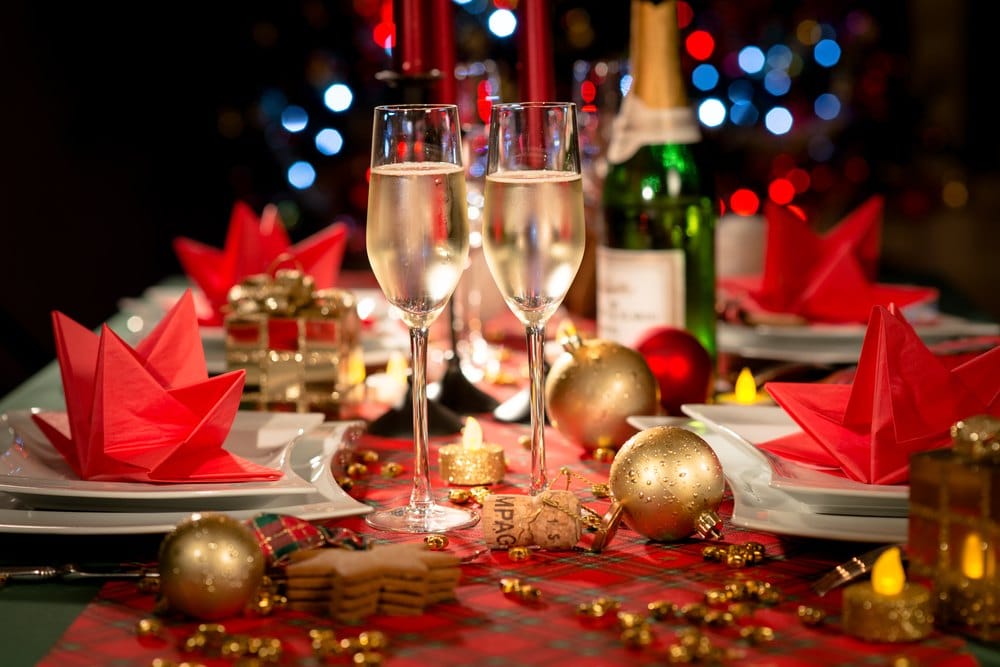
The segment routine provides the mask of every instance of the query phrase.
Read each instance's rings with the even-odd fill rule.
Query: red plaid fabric
[[[769,556],[762,565],[739,569],[702,559],[703,540],[691,539],[669,544],[652,543],[623,526],[604,553],[595,554],[583,549],[561,552],[534,551],[528,560],[514,563],[504,551],[485,551],[478,528],[452,534],[450,549],[468,558],[455,602],[436,604],[421,616],[374,616],[351,626],[297,612],[281,611],[264,618],[236,618],[225,621],[226,631],[281,638],[284,648],[283,665],[323,664],[313,658],[307,631],[312,628],[331,628],[347,638],[367,629],[385,631],[390,641],[384,660],[395,667],[518,665],[571,665],[575,667],[666,664],[668,648],[687,625],[679,621],[653,622],[654,642],[645,648],[627,648],[613,622],[581,618],[576,606],[602,596],[620,600],[621,610],[644,612],[649,601],[664,600],[680,604],[702,601],[705,592],[738,577],[769,582],[781,592],[781,601],[771,607],[757,606],[751,616],[738,619],[736,627],[703,629],[714,645],[728,651],[732,664],[777,666],[810,664],[815,667],[888,663],[903,655],[913,664],[966,666],[978,664],[961,638],[937,633],[922,642],[907,644],[866,643],[842,634],[839,624],[840,592],[817,599],[808,585],[835,563],[868,548],[864,545],[805,539],[785,539],[771,534],[739,530],[727,523],[723,543],[762,542]],[[181,652],[183,639],[196,629],[197,621],[167,618],[162,638],[140,638],[134,629],[138,620],[152,614],[154,599],[129,583],[109,582],[39,664],[45,667],[108,665],[149,665],[153,659],[196,660],[207,665],[227,665],[231,662]],[[510,471],[497,492],[525,492],[530,455],[516,442],[529,428],[481,420],[487,441],[505,444]],[[559,489],[564,483],[555,474],[563,464],[592,481],[606,481],[608,468],[550,429],[548,443],[549,467]],[[410,475],[386,479],[374,472],[352,491],[364,501],[379,505],[406,501],[409,491]],[[409,468],[412,455],[410,442],[365,436],[359,446],[378,450],[382,461],[396,461]],[[498,583],[504,577],[515,577],[542,590],[541,601],[529,604],[504,595]],[[416,536],[373,532],[359,517],[325,523],[329,528],[348,528],[377,541],[414,540]],[[739,628],[752,625],[772,627],[775,640],[755,645],[740,637]],[[796,613],[801,603],[826,611],[828,620],[816,628],[802,624]],[[585,483],[575,478],[570,485],[587,505],[602,513],[608,501],[594,499]],[[433,480],[437,494],[444,500],[448,488],[438,479]],[[719,510],[725,519],[731,510],[728,499]],[[437,438],[432,445],[444,444],[449,438]]]

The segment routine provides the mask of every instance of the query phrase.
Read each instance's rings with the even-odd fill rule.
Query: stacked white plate
[[[289,514],[308,521],[364,514],[373,509],[347,495],[334,480],[332,469],[366,427],[363,421],[324,422],[323,414],[239,411],[223,448],[256,463],[282,471],[281,479],[266,482],[161,484],[80,480],[31,419],[31,410],[0,413],[0,532],[62,534],[129,534],[168,532],[193,512],[221,511],[237,519],[249,519],[261,513]]]
[[[860,483],[823,470],[778,457],[757,448],[756,444],[801,431],[781,407],[689,404],[681,407],[690,420],[656,416],[633,416],[629,421],[635,428],[644,429],[663,424],[681,425],[701,435],[717,454],[734,499],[732,522],[738,526],[788,535],[841,540],[885,543],[906,541],[908,525],[908,485],[876,485]]]

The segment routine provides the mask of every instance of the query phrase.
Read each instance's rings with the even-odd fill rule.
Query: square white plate
[[[813,364],[857,364],[867,326],[864,324],[813,324],[798,326],[757,325],[752,326],[722,322],[718,324],[718,350],[748,358],[780,360]],[[957,338],[1000,335],[1000,325],[989,322],[981,322],[944,314],[935,314],[933,318],[915,319],[911,322],[924,343],[931,344]]]
[[[818,513],[842,514],[847,513],[883,516],[907,516],[909,485],[878,485],[862,483],[775,455],[760,449],[755,445],[802,431],[782,407],[775,406],[753,406],[690,404],[682,406],[682,411],[693,419],[703,422],[710,428],[729,436],[770,467],[770,485],[808,504]]]
[[[40,509],[93,510],[112,511],[206,509],[252,508],[272,496],[305,496],[314,492],[313,485],[292,471],[289,452],[296,439],[323,422],[324,416],[319,413],[290,413],[239,411],[223,447],[230,452],[254,462],[283,472],[283,477],[274,481],[252,481],[236,483],[190,483],[160,484],[133,482],[90,481],[80,479],[31,418],[32,409],[0,414],[0,430],[5,450],[0,456],[0,491],[19,499],[23,505]]]
[[[308,521],[338,518],[367,514],[374,508],[352,498],[335,482],[331,463],[340,455],[345,455],[366,428],[364,421],[325,422],[294,442],[288,457],[293,474],[310,485],[311,491],[305,495],[269,495],[254,507],[226,511],[227,515],[239,520],[249,520],[262,513],[286,514]],[[0,492],[0,532],[14,533],[76,535],[147,534],[168,533],[195,511],[219,511],[212,507],[203,507],[182,511],[66,511],[29,508],[17,497]]]
[[[770,485],[770,468],[757,451],[737,442],[729,435],[712,429],[700,421],[690,421],[686,424],[679,424],[676,417],[652,416],[632,416],[628,423],[641,430],[661,425],[682,426],[698,434],[712,447],[719,459],[734,499],[734,507],[731,521],[736,526],[790,536],[877,543],[900,542],[907,540],[908,521],[905,516],[874,516],[850,513],[842,514],[817,512],[815,507]]]

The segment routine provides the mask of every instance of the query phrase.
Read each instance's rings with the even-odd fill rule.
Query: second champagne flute
[[[441,313],[455,289],[468,257],[469,236],[457,106],[451,105],[388,105],[375,108],[366,242],[369,259],[378,282],[389,303],[397,307],[410,330],[412,361],[413,434],[415,450],[413,483],[409,504],[371,513],[365,520],[378,529],[408,532],[435,532],[472,526],[480,519],[478,513],[435,503],[429,481],[426,370],[428,329]]]
[[[579,268],[584,251],[585,229],[581,171],[575,105],[570,102],[494,103],[491,113],[484,209],[483,248],[490,271],[509,308],[525,327],[530,375],[531,461],[530,493],[535,496],[548,486],[545,459],[545,423],[543,359],[546,323],[562,302]]]

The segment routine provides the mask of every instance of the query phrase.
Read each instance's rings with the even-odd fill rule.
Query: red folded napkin
[[[53,312],[54,332],[67,412],[44,412],[32,415],[41,430],[80,477],[89,480],[144,482],[229,482],[280,479],[282,472],[247,461],[222,449],[239,407],[245,372],[240,370],[208,379],[191,290],[187,290],[152,332],[133,349],[104,324],[99,336],[59,312]]]
[[[765,319],[768,313],[790,314],[811,322],[851,323],[865,322],[873,306],[895,304],[900,308],[937,299],[937,291],[932,288],[876,283],[881,237],[881,227],[884,203],[883,197],[877,195],[870,198],[823,235],[817,234],[807,222],[791,210],[769,202],[765,209],[767,228],[763,275],[720,278],[719,285],[724,290],[740,296],[744,309]]]
[[[802,428],[804,432],[757,445],[761,448],[789,458],[839,468],[847,478],[878,485],[907,482],[910,455],[950,445],[950,427],[955,421],[979,414],[1000,415],[1000,347],[995,347],[955,367],[929,350],[906,319],[898,310],[875,306],[871,312],[857,369],[851,384],[769,383],[764,386],[774,399]]]
[[[232,210],[224,248],[221,250],[185,237],[174,238],[173,247],[183,269],[193,283],[201,289],[212,308],[211,319],[203,319],[202,324],[218,325],[222,323],[222,306],[226,305],[229,289],[248,276],[267,272],[281,255],[286,255],[288,260],[281,263],[288,268],[299,268],[312,277],[317,289],[335,287],[347,242],[348,230],[344,223],[335,223],[292,246],[276,205],[265,206],[259,219],[251,208],[244,202],[237,202]]]

